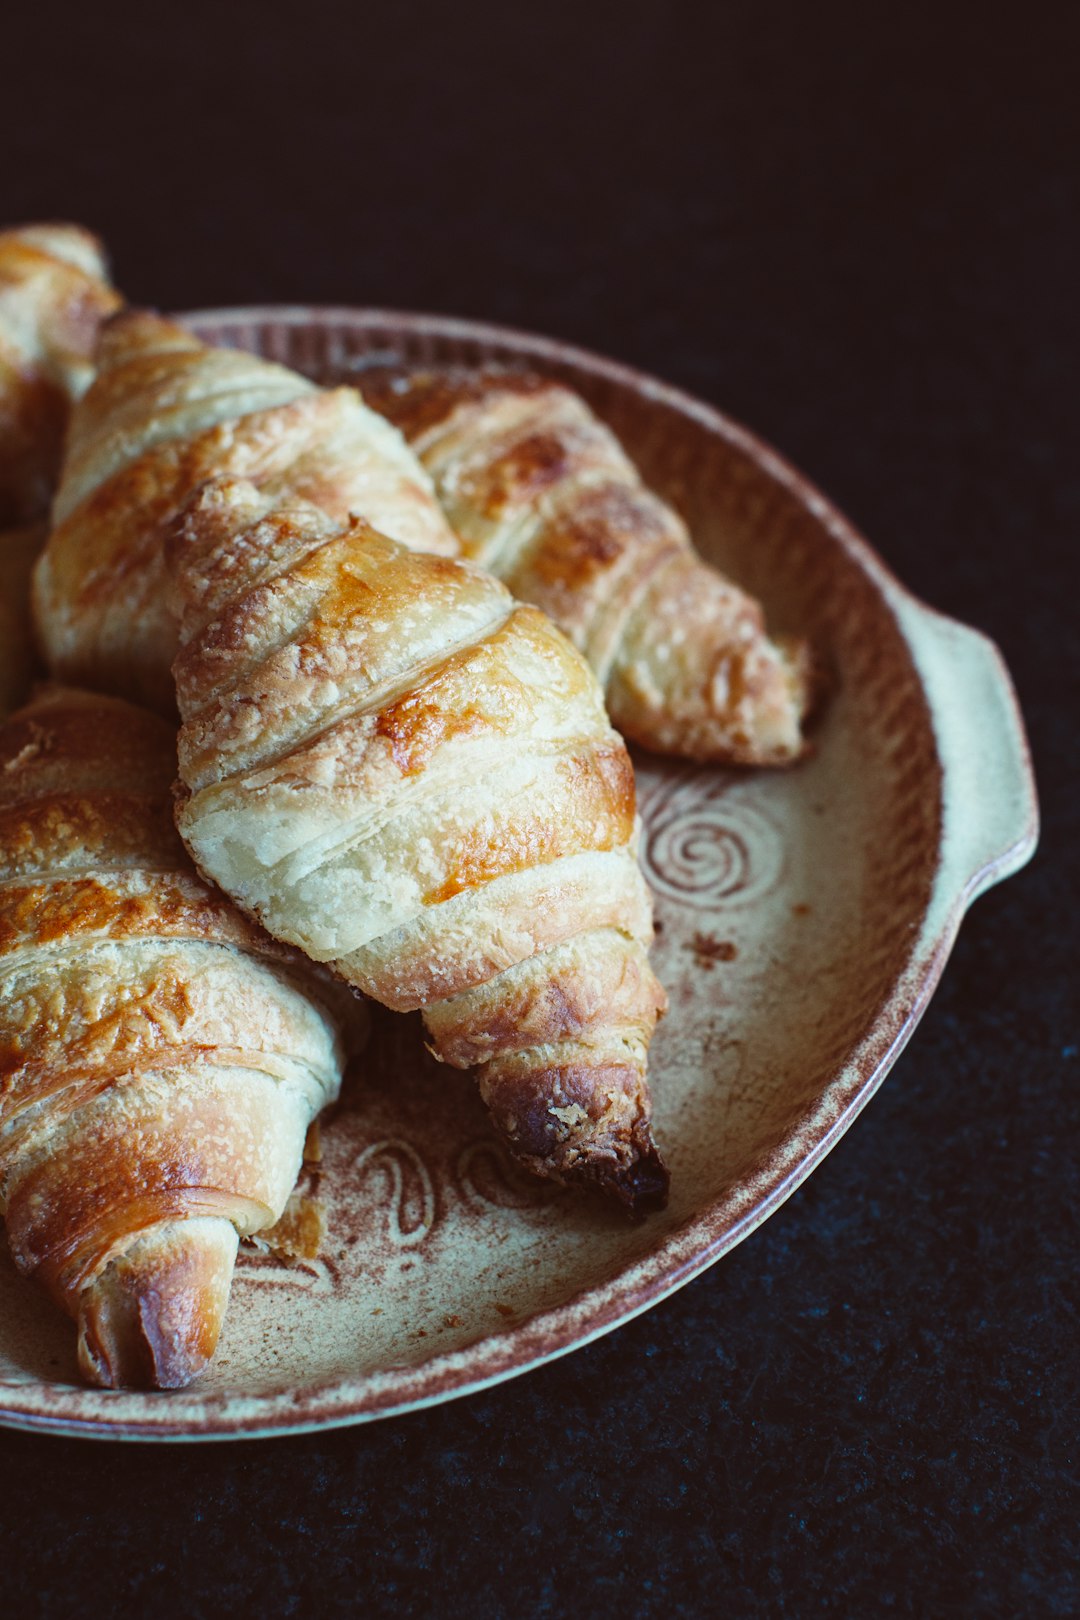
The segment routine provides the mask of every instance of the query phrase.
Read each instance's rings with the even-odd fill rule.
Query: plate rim
[[[977,894],[1021,868],[1034,852],[1038,836],[1038,808],[1028,746],[1015,692],[999,651],[986,637],[924,604],[904,586],[856,527],[819,488],[770,444],[720,409],[644,371],[559,339],[480,320],[382,308],[289,304],[227,307],[185,312],[175,318],[196,329],[242,324],[378,329],[503,346],[554,364],[576,366],[691,417],[738,449],[811,512],[863,573],[895,620],[919,679],[934,732],[942,800],[948,768],[931,693],[911,640],[918,620],[978,640],[1004,701],[1019,777],[1026,790],[1025,813],[1011,840],[958,878],[944,868],[945,827],[940,830],[934,873],[919,926],[898,973],[859,1038],[832,1072],[811,1107],[754,1169],[764,1186],[739,1213],[744,1177],[673,1230],[657,1246],[612,1277],[579,1290],[562,1303],[415,1366],[389,1368],[304,1391],[304,1416],[296,1416],[296,1392],[257,1396],[207,1393],[198,1416],[168,1417],[169,1395],[147,1395],[148,1415],[112,1418],[49,1410],[48,1386],[39,1381],[0,1386],[0,1425],[24,1431],[106,1440],[207,1442],[303,1434],[396,1416],[481,1391],[586,1346],[669,1297],[721,1259],[774,1213],[826,1157],[871,1099],[914,1032],[939,982],[964,915]],[[809,1131],[813,1139],[787,1164],[784,1151]],[[70,1397],[108,1398],[108,1393],[71,1387]],[[38,1404],[18,1397],[38,1391]],[[814,1128],[816,1112],[827,1122]]]

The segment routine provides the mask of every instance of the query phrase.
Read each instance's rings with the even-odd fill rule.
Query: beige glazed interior
[[[652,484],[684,510],[701,550],[764,600],[772,628],[807,634],[826,660],[829,685],[811,760],[788,772],[734,773],[637,759],[645,871],[655,894],[659,936],[653,958],[672,1005],[651,1049],[656,1131],[673,1174],[670,1208],[640,1226],[513,1171],[496,1142],[470,1080],[425,1058],[418,1023],[385,1015],[336,1115],[325,1125],[317,1191],[328,1207],[328,1236],[319,1260],[290,1267],[254,1252],[241,1259],[217,1361],[199,1385],[175,1395],[98,1392],[78,1384],[70,1325],[0,1257],[0,1421],[76,1433],[200,1438],[277,1432],[368,1418],[470,1390],[583,1343],[669,1293],[733,1245],[783,1200],[835,1141],[895,1059],[931,993],[967,902],[1023,863],[1035,847],[1036,807],[1021,725],[1006,673],[990,642],[914,603],[829,505],[766,448],[710,409],[632,372],[546,341],[449,320],[359,312],[267,310],[192,317],[202,338],[253,348],[324,381],[358,380],[370,358],[433,361],[524,360],[572,383],[616,429]]]

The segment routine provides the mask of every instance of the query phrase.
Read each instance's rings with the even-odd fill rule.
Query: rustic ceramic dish
[[[194,315],[189,322],[206,339],[254,349],[326,381],[358,378],[372,358],[433,362],[523,361],[571,382],[615,428],[654,484],[685,511],[701,550],[765,600],[772,625],[805,633],[826,656],[834,683],[809,762],[787,773],[740,774],[638,760],[644,865],[658,904],[657,968],[672,998],[651,1062],[658,1134],[673,1172],[670,1208],[641,1226],[517,1175],[495,1142],[469,1080],[426,1061],[415,1023],[386,1016],[337,1116],[325,1127],[319,1191],[329,1210],[328,1240],[317,1262],[290,1267],[253,1252],[241,1259],[218,1358],[198,1387],[173,1395],[96,1392],[78,1385],[72,1328],[4,1259],[0,1265],[0,1421],[76,1435],[199,1439],[287,1432],[370,1419],[476,1390],[585,1343],[669,1295],[742,1239],[789,1195],[848,1127],[901,1051],[933,992],[965,908],[980,891],[1016,870],[1034,851],[1038,815],[1021,722],[1006,670],[991,642],[915,602],[830,504],[770,450],[716,411],[645,376],[550,341],[451,319],[344,310],[258,309]]]

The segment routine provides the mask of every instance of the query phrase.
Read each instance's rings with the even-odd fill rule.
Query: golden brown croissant
[[[339,520],[359,512],[408,546],[448,555],[458,549],[426,476],[397,430],[365,406],[353,389],[320,390],[297,373],[246,353],[207,347],[175,324],[146,312],[130,311],[108,323],[99,346],[97,377],[73,416],[60,488],[54,507],[54,528],[35,578],[36,613],[42,645],[51,667],[61,677],[172,709],[170,666],[176,649],[175,629],[165,601],[162,548],[166,528],[180,506],[207,477],[221,473],[249,479],[270,493],[301,496]]]
[[[760,606],[696,555],[682,519],[646,487],[612,433],[574,392],[543,377],[492,370],[373,374],[363,387],[367,401],[399,425],[426,467],[467,556],[502,579],[517,596],[544,609],[587,657],[602,684],[613,724],[629,738],[651,749],[707,762],[760,765],[788,762],[804,752],[801,723],[808,702],[809,662],[804,645],[766,636]]]
[[[46,513],[59,470],[64,435],[72,402],[89,384],[98,331],[103,320],[122,302],[109,284],[101,244],[89,233],[74,225],[30,225],[0,233],[0,528],[23,524]]]
[[[645,1069],[648,1043],[665,998],[646,960],[652,929],[649,897],[635,860],[635,781],[623,742],[608,724],[598,686],[584,661],[540,611],[515,603],[503,586],[474,567],[407,551],[360,521],[342,528],[308,505],[273,506],[249,484],[209,484],[180,519],[168,548],[182,643],[175,670],[181,716],[179,829],[198,865],[266,926],[392,1009],[422,1009],[436,1056],[457,1067],[477,1067],[481,1092],[510,1147],[527,1167],[557,1179],[597,1184],[638,1213],[663,1201],[667,1176],[651,1138]]]
[[[273,1224],[296,1181],[308,1123],[338,1089],[343,1057],[338,989],[302,959],[269,939],[196,875],[175,834],[170,789],[175,769],[174,733],[162,720],[116,700],[53,687],[0,728],[0,1201],[17,1266],[40,1281],[79,1324],[79,1362],[85,1377],[98,1384],[180,1387],[197,1374],[213,1354],[226,1304],[239,1237]]]
[[[37,669],[30,608],[30,583],[33,566],[44,542],[47,529],[42,523],[0,533],[0,720],[26,698]]]

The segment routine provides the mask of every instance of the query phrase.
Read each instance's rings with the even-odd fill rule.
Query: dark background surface
[[[232,1613],[404,1615],[1075,1615],[1079,1610],[1076,1518],[1077,1005],[1079,630],[1068,566],[1077,536],[1078,11],[1070,5],[873,8],[843,0],[726,0],[717,4],[555,5],[538,9],[355,5],[42,8],[6,22],[0,218],[76,217],[105,234],[127,295],[168,308],[289,300],[433,309],[505,321],[581,342],[701,393],[772,440],[837,500],[909,585],[936,606],[993,634],[1015,672],[1044,799],[1044,840],[1033,867],[977,903],[923,1026],[875,1102],[812,1179],[766,1226],[698,1282],[613,1336],[523,1379],[444,1407],[354,1431],[205,1448],[133,1448],[0,1433],[0,1571],[8,1614]]]

